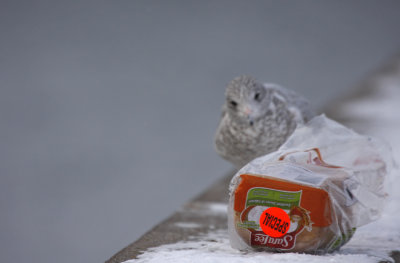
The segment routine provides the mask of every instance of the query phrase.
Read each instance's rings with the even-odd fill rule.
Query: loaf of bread
[[[277,151],[253,160],[238,171],[231,180],[228,216],[228,226],[231,246],[240,250],[254,250],[284,252],[324,253],[336,250],[350,240],[357,228],[379,218],[385,199],[384,180],[392,164],[390,146],[376,139],[360,135],[322,115],[311,120],[307,125],[297,128],[291,136]],[[265,230],[266,225],[261,223],[261,216],[267,214],[266,210],[273,207],[284,214],[289,226],[283,234],[277,236]]]
[[[346,196],[342,196],[343,191],[332,192],[338,196],[332,196],[328,193],[330,188],[343,187],[342,183],[347,179],[342,170],[337,170],[337,176],[325,177],[319,186],[313,186],[306,182],[290,181],[266,175],[244,174],[239,175],[239,182],[231,196],[233,222],[230,226],[236,237],[241,239],[249,248],[270,251],[305,252],[319,252],[332,251],[338,248],[350,239],[355,230],[352,226],[352,206],[346,207]],[[282,209],[289,215],[291,223],[289,229],[286,234],[280,237],[271,237],[264,233],[259,226],[259,220],[261,213],[269,207],[278,207]],[[282,172],[291,173],[297,173],[301,172],[300,177],[319,178],[310,171],[299,169],[292,164],[286,163],[275,164],[275,168],[281,166]],[[240,245],[239,250],[244,248]]]

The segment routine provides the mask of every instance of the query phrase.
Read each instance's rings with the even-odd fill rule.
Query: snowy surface
[[[188,262],[198,263],[219,262],[230,262],[234,263],[238,262],[255,263],[261,262],[265,263],[274,262],[305,262],[309,263],[318,262],[357,262],[375,262],[379,260],[378,257],[361,254],[333,254],[322,256],[317,256],[311,255],[290,253],[282,254],[276,254],[263,252],[251,253],[243,253],[230,247],[228,237],[225,231],[218,231],[211,234],[204,236],[202,240],[185,242],[161,246],[156,248],[149,249],[145,254],[139,256],[137,260],[126,261],[125,263],[135,262],[163,262],[167,263]]]
[[[389,252],[400,248],[400,204],[400,191],[396,191],[395,187],[400,185],[400,178],[396,167],[387,178],[387,191],[389,195],[387,205],[381,218],[374,222],[358,229],[351,241],[337,252],[325,255],[311,255],[291,253],[279,254],[262,252],[246,253],[235,250],[230,247],[227,231],[221,230],[209,233],[192,241],[180,242],[149,249],[135,260],[126,261],[126,263],[141,262],[187,262],[190,258],[190,262],[247,262],[251,263],[286,262],[371,262],[378,262],[382,260],[393,261],[389,256]],[[395,77],[387,78],[378,81],[377,94],[372,98],[355,101],[343,107],[346,116],[357,119],[368,120],[368,126],[363,128],[365,133],[385,140],[391,144],[395,160],[400,160],[400,138],[398,134],[400,126],[400,117],[398,113],[400,109],[400,80]],[[210,210],[218,212],[226,211],[226,205],[216,204],[210,206]],[[185,227],[191,226],[187,223]]]

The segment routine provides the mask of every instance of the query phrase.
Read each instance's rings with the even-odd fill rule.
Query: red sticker
[[[267,209],[261,214],[259,223],[261,228],[266,235],[273,237],[280,237],[286,234],[290,227],[290,218],[288,214],[282,209],[277,207],[271,207]]]

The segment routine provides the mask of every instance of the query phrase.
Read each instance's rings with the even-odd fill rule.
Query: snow
[[[223,213],[223,214],[227,213],[227,204],[223,203],[209,202],[207,208],[210,210],[215,213]]]
[[[390,251],[400,249],[400,192],[396,189],[400,184],[399,170],[395,168],[387,179],[387,191],[389,195],[388,201],[382,216],[379,220],[358,229],[349,243],[333,254],[319,255],[312,255],[292,253],[241,252],[230,247],[227,230],[217,230],[190,241],[164,245],[149,249],[139,256],[138,259],[126,261],[125,263],[150,262],[171,262],[175,263],[186,262],[222,262],[246,262],[250,263],[289,262],[305,263],[324,262],[378,262],[384,260],[394,262],[389,256]],[[377,94],[371,97],[353,101],[342,108],[346,116],[357,119],[368,120],[368,127],[363,127],[363,133],[384,139],[393,147],[394,160],[400,160],[400,137],[398,132],[400,127],[400,76],[381,78],[377,83]],[[220,213],[226,213],[226,204],[212,203],[207,206],[210,211]],[[183,223],[181,227],[190,227],[190,223]]]
[[[252,263],[293,262],[305,262],[309,263],[324,262],[352,263],[357,261],[362,262],[377,262],[380,258],[361,254],[332,254],[320,256],[292,253],[280,254],[267,253],[263,252],[251,253],[244,253],[230,247],[229,241],[226,231],[220,230],[202,237],[202,239],[197,241],[181,242],[148,249],[145,253],[141,255],[135,260],[126,261],[125,263],[154,262],[175,263],[180,262],[203,263],[216,263],[223,262],[237,263],[241,262]]]

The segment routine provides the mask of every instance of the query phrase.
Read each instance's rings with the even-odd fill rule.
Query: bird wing
[[[289,109],[294,115],[296,119],[301,123],[305,123],[317,115],[310,105],[307,99],[302,96],[294,91],[281,86],[276,84],[268,83],[264,83],[264,87],[272,92],[273,97],[282,100],[281,98],[283,97],[287,104]]]

